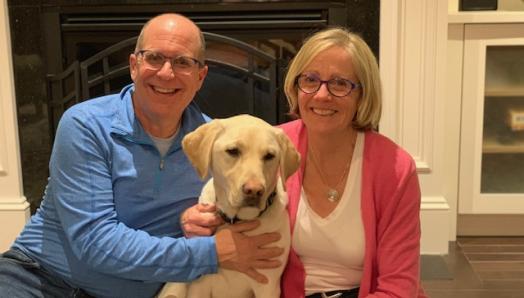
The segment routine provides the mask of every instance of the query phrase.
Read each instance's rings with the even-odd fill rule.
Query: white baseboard
[[[450,207],[447,201],[444,197],[422,197],[421,212],[421,227],[422,231],[421,244],[421,254],[430,255],[443,255],[448,254],[449,230],[449,225],[451,221]]]
[[[0,201],[0,229],[3,231],[0,235],[0,252],[6,251],[11,245],[23,228],[30,217],[30,206],[24,197],[19,198],[7,198],[9,199],[1,198]]]

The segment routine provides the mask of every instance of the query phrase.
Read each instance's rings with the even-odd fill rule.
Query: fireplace
[[[193,0],[181,1],[137,0],[40,0],[8,0],[9,7],[22,160],[24,192],[34,211],[38,205],[47,180],[47,165],[56,124],[64,110],[72,104],[92,97],[114,92],[130,82],[127,68],[127,59],[134,46],[134,41],[143,23],[153,16],[165,12],[176,12],[188,16],[205,32],[208,49],[207,62],[211,70],[196,100],[204,112],[213,117],[224,117],[241,113],[254,114],[273,124],[287,121],[287,104],[281,88],[287,64],[296,52],[305,36],[324,27],[334,25],[349,27],[362,34],[374,51],[378,54],[378,39],[379,1],[338,0],[334,1],[289,0],[285,1],[271,0],[246,1],[236,0]]]

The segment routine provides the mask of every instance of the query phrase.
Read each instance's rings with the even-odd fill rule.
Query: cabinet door
[[[459,214],[524,214],[524,24],[472,24],[465,26],[462,108],[459,203]]]

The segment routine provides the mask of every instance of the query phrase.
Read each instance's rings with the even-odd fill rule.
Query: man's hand
[[[195,236],[209,236],[214,234],[218,226],[224,223],[221,218],[216,214],[216,206],[213,204],[205,204],[199,203],[185,210],[182,214],[180,218],[180,224],[185,236],[188,238]]]
[[[243,222],[228,226],[227,228],[222,229],[216,233],[216,248],[220,267],[243,272],[258,282],[263,283],[269,282],[266,277],[258,272],[256,269],[260,269],[275,268],[281,265],[280,261],[273,259],[279,256],[284,252],[284,248],[274,247],[264,247],[267,245],[279,240],[281,236],[279,233],[267,233],[254,236],[247,236],[242,233],[254,229],[260,225],[259,220]]]

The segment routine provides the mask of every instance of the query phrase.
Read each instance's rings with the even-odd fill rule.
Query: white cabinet
[[[524,214],[524,24],[498,24],[465,24],[463,34],[462,94],[459,181],[459,214]]]

